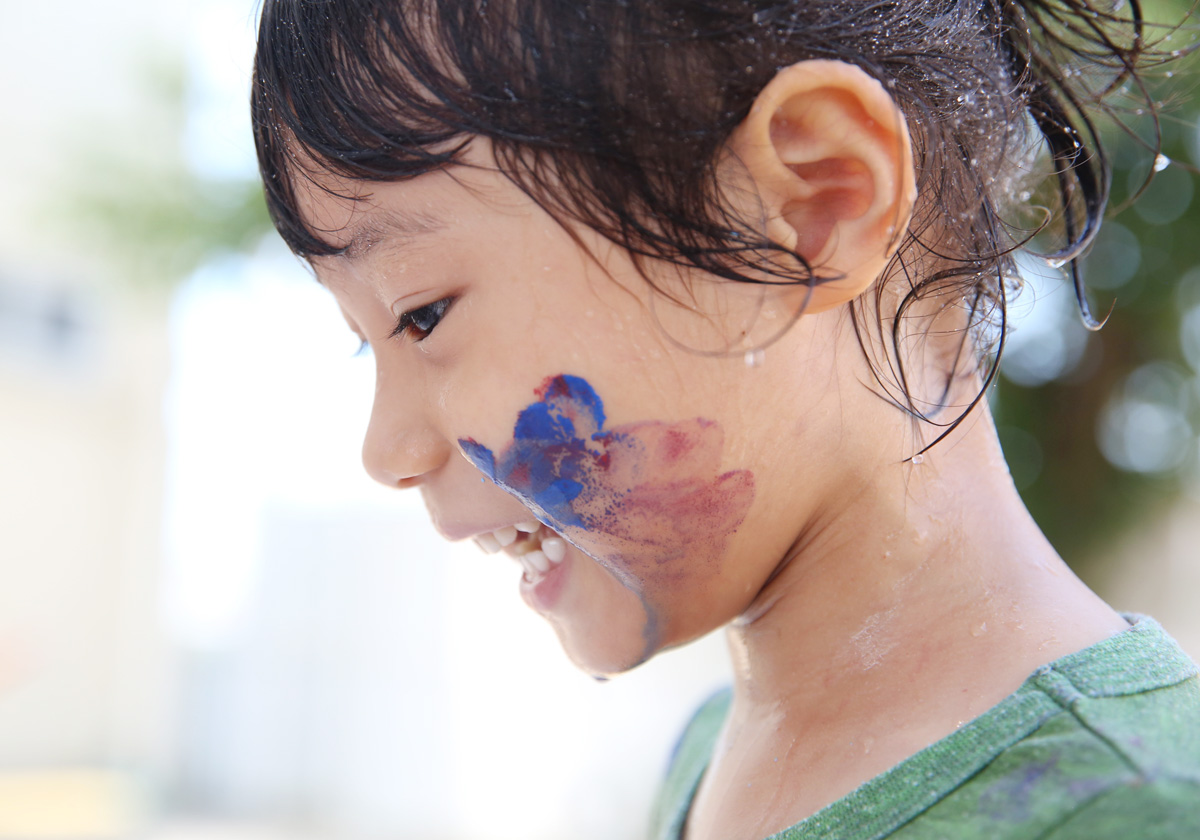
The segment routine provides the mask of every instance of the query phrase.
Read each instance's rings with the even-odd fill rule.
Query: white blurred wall
[[[165,440],[161,401],[169,370],[166,293],[133,292],[115,282],[111,267],[72,235],[65,217],[67,196],[103,173],[95,164],[114,148],[148,163],[173,153],[168,119],[148,107],[147,88],[135,82],[140,67],[153,56],[178,54],[186,30],[187,5],[126,0],[101,4],[65,0],[57,3],[8,3],[0,31],[0,247],[0,585],[0,833],[4,836],[119,836],[139,811],[144,784],[170,764],[172,747],[172,652],[160,628],[161,522]]]

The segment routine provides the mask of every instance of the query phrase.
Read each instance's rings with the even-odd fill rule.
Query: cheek
[[[470,439],[459,440],[466,454],[492,481],[522,499],[542,520],[603,562],[622,583],[642,596],[652,625],[673,598],[681,598],[710,586],[720,574],[726,541],[740,525],[754,497],[754,478],[749,470],[720,471],[724,437],[718,424],[700,417],[672,423],[649,421],[607,426],[603,403],[591,386],[581,377],[562,375],[549,378],[534,392],[537,399],[519,413],[511,442],[498,454]]]

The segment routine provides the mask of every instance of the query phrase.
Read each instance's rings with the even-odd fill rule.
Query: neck
[[[777,812],[769,803],[743,803],[764,813],[764,823],[750,830],[771,833],[795,822],[953,730],[1009,695],[1036,667],[1109,636],[1127,625],[1071,573],[1029,517],[1008,476],[987,413],[980,410],[950,439],[927,453],[921,464],[893,463],[853,490],[818,527],[801,536],[769,584],[728,633],[735,672],[733,708],[705,788],[710,790],[764,765],[776,775],[758,788],[803,789],[799,796],[774,794]],[[759,754],[792,743],[785,756]]]

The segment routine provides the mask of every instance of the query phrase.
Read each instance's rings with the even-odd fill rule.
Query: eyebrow
[[[428,214],[417,212],[402,212],[394,210],[379,210],[360,223],[349,228],[350,234],[348,241],[336,249],[331,258],[351,263],[360,262],[373,250],[384,244],[391,250],[404,251],[421,237],[444,229],[448,226],[440,219]]]

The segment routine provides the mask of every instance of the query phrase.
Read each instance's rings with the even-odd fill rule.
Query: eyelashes
[[[455,299],[448,297],[405,312],[400,315],[394,328],[389,337],[391,338],[406,337],[415,342],[423,341],[430,336],[445,316]]]
[[[428,338],[440,323],[456,299],[455,297],[448,297],[405,312],[400,315],[388,338],[406,338],[415,343],[420,342]],[[352,355],[356,357],[365,355],[371,352],[370,342],[355,329],[360,342],[359,346]]]

